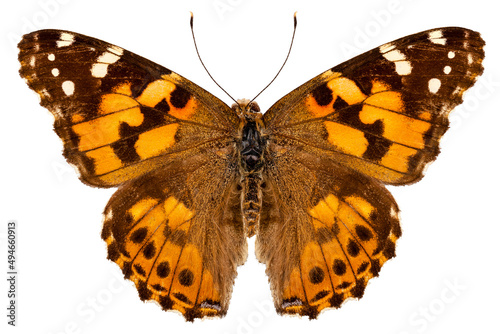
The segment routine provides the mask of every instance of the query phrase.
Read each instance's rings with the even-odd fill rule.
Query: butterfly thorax
[[[263,180],[262,173],[264,166],[264,162],[263,155],[266,144],[266,140],[262,135],[263,124],[259,106],[254,102],[247,100],[238,100],[238,104],[233,104],[232,109],[236,111],[240,119],[239,134],[237,143],[239,155],[239,168],[241,196],[241,209],[247,237],[253,236],[260,221],[260,210],[262,202],[262,190]]]

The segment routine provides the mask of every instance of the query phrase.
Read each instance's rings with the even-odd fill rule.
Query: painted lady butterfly
[[[64,142],[64,157],[79,170],[82,182],[95,187],[119,187],[105,208],[102,235],[108,246],[108,258],[119,265],[127,279],[134,280],[141,300],[156,300],[164,310],[179,310],[188,321],[207,316],[222,316],[226,314],[238,266],[245,262],[247,255],[247,238],[256,235],[256,256],[266,266],[276,308],[279,314],[299,314],[315,318],[324,308],[339,307],[348,297],[361,298],[369,279],[378,275],[383,264],[395,255],[395,244],[401,233],[396,202],[384,186],[409,184],[422,179],[424,167],[439,154],[438,141],[447,129],[449,112],[462,101],[462,95],[483,71],[484,43],[479,34],[463,28],[449,27],[424,31],[380,46],[320,74],[282,98],[262,115],[256,102],[240,100],[231,107],[185,78],[148,60],[114,45],[76,33],[58,30],[42,30],[25,35],[20,43],[21,75],[41,98],[41,104],[54,114],[54,129]]]

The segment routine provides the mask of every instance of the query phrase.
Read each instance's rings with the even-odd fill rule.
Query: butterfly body
[[[448,115],[483,71],[484,42],[478,33],[464,28],[448,27],[420,32],[383,45],[321,73],[282,98],[262,115],[256,103],[242,100],[231,108],[213,95],[176,73],[117,46],[80,34],[59,30],[42,30],[25,35],[20,43],[21,75],[41,97],[41,105],[50,110],[55,118],[54,129],[63,141],[65,158],[77,167],[83,182],[96,187],[119,187],[105,208],[102,236],[108,247],[108,258],[118,264],[126,278],[135,282],[141,300],[154,300],[165,310],[177,310],[189,321],[207,316],[223,316],[227,312],[237,267],[247,259],[247,238],[256,235],[256,258],[265,264],[277,312],[281,314],[297,314],[314,318],[325,308],[339,308],[346,299],[362,297],[368,280],[378,275],[384,263],[395,256],[396,241],[401,235],[398,205],[385,186],[409,184],[421,180],[425,168],[439,154],[439,140],[448,128]]]
[[[241,134],[236,137],[239,139],[237,144],[240,164],[239,165],[240,183],[238,189],[241,189],[241,205],[242,215],[247,237],[255,236],[255,230],[258,225],[260,218],[260,212],[262,201],[263,172],[265,163],[264,156],[264,151],[266,148],[266,140],[262,133],[264,126],[258,104],[245,99],[240,99],[237,103],[233,104],[232,108],[238,115],[241,121]]]

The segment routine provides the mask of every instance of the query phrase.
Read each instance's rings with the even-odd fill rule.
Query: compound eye
[[[248,109],[253,112],[257,112],[256,113],[260,112],[260,108],[258,104],[256,104],[258,103],[253,101],[251,102],[250,102],[248,107],[249,107]]]

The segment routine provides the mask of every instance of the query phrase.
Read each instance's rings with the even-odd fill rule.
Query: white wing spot
[[[95,62],[92,66],[91,71],[93,77],[98,78],[104,78],[107,73],[107,68],[108,64],[96,63]]]
[[[64,117],[64,116],[61,111],[61,109],[57,106],[55,106],[51,108],[51,112],[56,115],[56,118],[60,118]]]
[[[441,85],[441,81],[439,79],[435,78],[429,80],[428,85],[429,91],[432,93],[437,93]]]
[[[64,92],[67,96],[71,96],[74,92],[75,86],[73,82],[71,81],[64,81],[62,84],[62,88]]]
[[[56,43],[57,47],[64,47],[69,46],[74,43],[75,37],[74,35],[69,33],[64,32],[62,33],[61,34],[59,39]]]
[[[473,62],[473,57],[471,53],[470,52],[467,56],[468,63],[470,66]]]
[[[386,59],[393,62],[398,61],[402,61],[406,60],[406,56],[398,50],[393,50],[389,52],[388,52],[383,55]]]
[[[45,88],[41,90],[40,93],[43,97],[48,98],[50,97],[50,95],[47,90],[47,88],[46,90]]]
[[[383,54],[388,52],[392,50],[396,47],[393,43],[387,43],[379,47],[379,51]]]
[[[120,55],[115,54],[110,52],[104,52],[103,54],[98,57],[97,62],[101,63],[105,63],[110,64],[114,63],[118,60],[120,59]]]
[[[107,48],[109,52],[105,52],[98,57],[97,62],[92,65],[91,72],[93,77],[100,78],[104,78],[107,73],[107,69],[108,65],[112,64],[118,61],[123,53],[123,49],[118,47],[114,46]]]
[[[462,92],[462,88],[459,86],[458,85],[452,93],[452,95],[456,95]]]
[[[432,43],[436,44],[445,45],[446,43],[446,38],[443,38],[442,30],[437,30],[429,32],[428,37],[428,38]]]
[[[50,61],[54,61],[55,59],[55,55],[51,53],[51,54],[48,55],[48,60]]]
[[[445,74],[449,74],[451,71],[451,67],[449,66],[445,66],[443,70],[443,71]]]
[[[399,62],[395,62],[396,68],[396,72],[400,75],[407,75],[411,73],[412,67],[410,62],[408,61],[403,61]]]
[[[35,66],[35,60],[36,60],[35,56],[31,56],[30,61],[30,66],[33,67]]]
[[[55,77],[57,77],[59,74],[60,73],[58,69],[57,68],[53,68],[51,71],[52,75]]]
[[[455,52],[451,51],[448,52],[448,57],[449,59],[453,59],[455,56]]]
[[[108,209],[110,210],[105,214],[104,220],[105,218],[105,221],[108,221],[112,219],[113,218],[113,214],[112,209]]]
[[[428,37],[429,35],[429,39],[440,38],[442,38],[443,37],[442,30],[435,30],[430,32],[429,31]]]
[[[115,45],[108,47],[108,51],[120,56],[123,55],[123,51],[124,51],[123,49],[117,46],[113,46]]]
[[[396,68],[396,72],[400,75],[407,75],[411,73],[412,69],[411,63],[410,62],[406,60],[406,56],[401,52],[398,50],[393,50],[383,54],[384,58],[385,58],[390,61],[395,63]]]
[[[397,212],[394,207],[391,207],[390,214],[392,218],[396,218],[397,220],[398,216]]]

